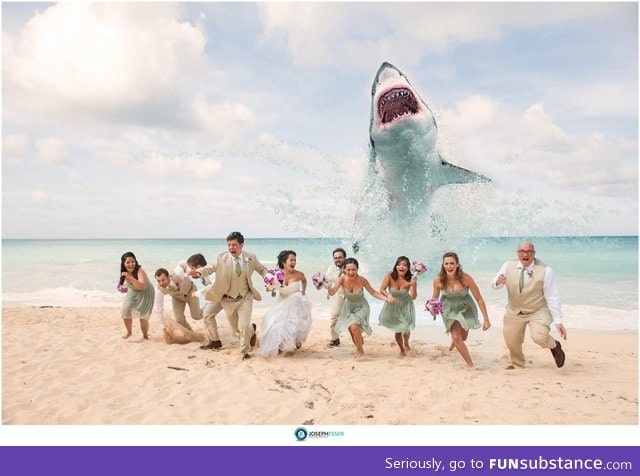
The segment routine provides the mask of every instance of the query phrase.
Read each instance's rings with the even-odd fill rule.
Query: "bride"
[[[266,357],[274,356],[294,348],[299,349],[306,339],[311,327],[311,304],[307,299],[305,295],[307,283],[305,275],[299,271],[295,270],[297,254],[291,250],[284,250],[278,254],[278,267],[283,270],[285,275],[283,285],[279,290],[279,295],[275,304],[264,316],[260,337],[259,354]]]

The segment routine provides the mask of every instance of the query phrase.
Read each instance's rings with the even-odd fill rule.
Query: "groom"
[[[249,353],[256,344],[256,325],[251,323],[253,300],[261,300],[261,296],[252,284],[251,274],[255,271],[264,277],[268,269],[251,253],[243,252],[244,238],[240,232],[232,232],[227,237],[227,244],[228,250],[218,255],[216,263],[192,271],[189,275],[199,278],[206,277],[216,272],[215,282],[206,291],[205,298],[211,302],[220,303],[229,321],[231,329],[240,339],[242,359],[247,359],[251,357]],[[212,325],[217,328],[214,315]]]

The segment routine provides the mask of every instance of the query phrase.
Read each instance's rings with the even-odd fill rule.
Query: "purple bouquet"
[[[126,293],[128,291],[128,287],[126,285],[122,284],[118,284],[117,286],[117,290],[121,293]]]
[[[423,263],[419,261],[413,261],[410,268],[411,272],[415,274],[417,276],[419,276],[427,272],[428,270],[427,266]]]
[[[324,286],[326,283],[326,285],[330,285],[329,277],[325,274],[320,272],[316,272],[312,277],[312,280],[313,284],[317,290],[321,290]]]
[[[267,291],[271,291],[272,297],[275,297],[276,293],[275,290],[277,284],[280,288],[283,285],[285,276],[284,271],[278,268],[273,268],[268,270],[264,277],[264,283],[265,281]]]
[[[441,314],[441,313],[443,309],[443,305],[441,301],[437,299],[430,299],[426,301],[425,310],[429,312],[433,317],[434,321],[435,319],[437,314]]]

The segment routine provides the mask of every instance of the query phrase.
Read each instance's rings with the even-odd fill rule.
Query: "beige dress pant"
[[[197,320],[203,319],[200,310],[198,297],[190,297],[187,301],[183,301],[172,297],[172,302],[174,317],[176,321],[188,330],[192,330],[191,326],[187,323],[185,315],[185,310],[187,303],[189,306],[190,312],[192,319]]]
[[[542,348],[551,349],[556,346],[556,341],[550,334],[550,326],[552,322],[552,318],[548,310],[545,309],[528,315],[514,314],[508,311],[505,312],[503,323],[503,334],[505,342],[509,350],[512,363],[515,366],[524,367],[525,363],[522,347],[524,340],[526,327],[529,327],[532,340]]]
[[[331,340],[335,340],[339,338],[339,333],[337,333],[335,329],[338,318],[339,317],[344,306],[344,302],[345,298],[343,294],[337,294],[333,296],[333,301],[331,309],[330,324],[329,328],[331,336]]]
[[[253,304],[253,294],[249,291],[244,297],[237,300],[222,297],[221,304],[229,322],[232,332],[240,338],[240,351],[242,355],[248,354],[251,350],[250,340],[254,333],[251,323],[252,310]]]
[[[207,302],[203,311],[205,328],[207,336],[210,341],[220,341],[217,325],[216,319],[216,315],[223,309],[221,304],[219,302],[215,302],[207,301]]]

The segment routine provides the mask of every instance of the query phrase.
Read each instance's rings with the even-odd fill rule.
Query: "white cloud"
[[[2,140],[2,153],[4,159],[8,156],[13,157],[21,157],[27,152],[28,148],[28,139],[26,134],[11,134],[13,135],[4,136]]]
[[[543,104],[537,103],[527,109],[520,120],[520,125],[525,138],[531,146],[542,145],[553,148],[560,147],[564,147],[568,145],[568,136],[562,131],[560,127],[553,123],[552,119],[546,112]]]
[[[202,94],[198,94],[194,99],[193,104],[193,115],[197,123],[203,130],[206,135],[208,142],[219,147],[226,147],[234,144],[235,140],[254,125],[256,118],[254,111],[245,105],[238,103],[227,103],[211,104]]]
[[[580,117],[595,117],[599,118],[610,117],[637,118],[638,108],[638,86],[637,77],[633,80],[623,79],[612,81],[602,81],[583,84],[556,84],[555,89],[559,90],[551,96],[556,109],[566,110]]]
[[[187,156],[181,157],[177,156],[155,155],[151,155],[141,162],[136,164],[136,168],[144,174],[150,174],[163,177],[184,177],[187,182],[193,178],[202,179],[214,177],[220,173],[222,166],[219,161],[197,156]]]
[[[232,180],[236,185],[242,188],[247,189],[252,189],[264,186],[263,183],[259,178],[252,176],[235,176]]]
[[[573,5],[545,4],[543,11],[539,4],[515,3],[410,3],[377,3],[361,4],[310,3],[292,4],[267,3],[263,5],[264,39],[279,44],[284,44],[295,63],[307,66],[324,66],[336,63],[361,66],[379,63],[381,57],[406,65],[416,65],[425,53],[443,53],[457,43],[476,41],[494,41],[500,38],[510,29],[529,29],[556,24],[569,20],[594,19],[626,13],[606,5],[588,4]]]
[[[449,112],[449,122],[455,125],[457,130],[461,133],[468,131],[472,131],[488,127],[494,124],[498,116],[498,105],[487,97],[479,95],[475,95],[464,99],[456,104],[456,110]]]
[[[27,107],[53,109],[56,113],[109,114],[115,117],[158,101],[171,101],[180,88],[180,80],[199,71],[203,67],[205,36],[198,26],[176,20],[176,6],[169,4],[153,4],[153,9],[147,4],[63,2],[49,7],[32,17],[16,37],[5,34],[10,43],[4,50],[3,66],[4,84],[9,97],[14,97],[21,108]]]
[[[333,3],[329,9],[325,4],[307,2],[298,4],[286,3],[267,3],[262,5],[264,17],[264,29],[263,36],[266,41],[284,42],[296,63],[308,65],[326,65],[334,61],[335,45],[336,40],[344,37],[345,29],[350,26],[345,21],[344,11],[347,7],[345,5]]]
[[[36,140],[35,144],[36,150],[36,154],[35,156],[38,161],[51,164],[62,164],[68,161],[68,157],[67,147],[65,141],[54,137],[42,139]]]
[[[46,190],[41,188],[36,189],[32,190],[29,197],[32,205],[36,206],[40,208],[46,208],[51,206],[53,202],[53,195]]]
[[[637,166],[638,145],[636,141],[613,138],[600,133],[570,133],[555,123],[553,118],[540,103],[532,105],[524,111],[513,110],[508,106],[487,98],[473,97],[460,102],[454,110],[443,110],[440,125],[440,137],[445,137],[444,144],[454,143],[455,154],[446,154],[453,163],[479,171],[508,187],[517,179],[519,187],[531,187],[588,193],[594,195],[626,197],[636,196],[638,175]]]

